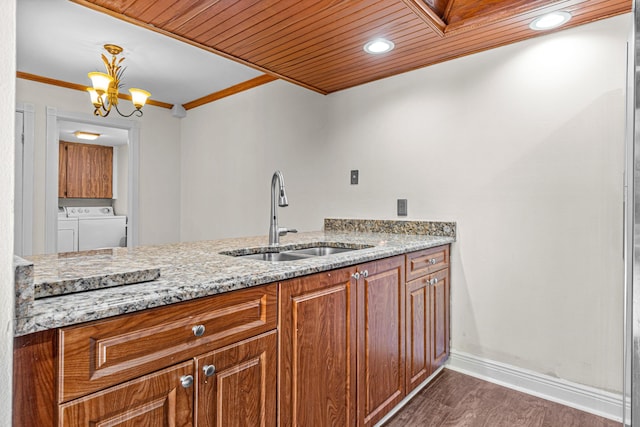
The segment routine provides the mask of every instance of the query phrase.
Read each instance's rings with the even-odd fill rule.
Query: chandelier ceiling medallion
[[[88,73],[88,77],[91,79],[93,87],[86,88],[91,97],[91,101],[95,108],[94,115],[104,117],[108,116],[113,107],[122,117],[129,117],[135,114],[140,118],[143,114],[142,109],[151,93],[144,90],[135,88],[130,88],[131,100],[135,108],[130,114],[124,114],[118,110],[118,104],[119,90],[122,86],[121,81],[125,69],[121,65],[125,58],[116,58],[124,50],[119,46],[112,44],[105,44],[104,49],[112,55],[111,62],[103,53],[101,56],[106,68],[107,73],[95,72]]]

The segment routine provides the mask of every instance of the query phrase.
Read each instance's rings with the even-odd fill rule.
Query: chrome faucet
[[[282,173],[278,170],[276,170],[273,175],[271,183],[271,214],[269,234],[269,246],[279,246],[279,237],[285,235],[289,232],[296,234],[297,230],[284,228],[278,226],[278,222],[276,200],[276,184],[278,184],[279,189],[278,202],[278,206],[283,207],[288,206],[288,200],[286,194],[284,180]]]

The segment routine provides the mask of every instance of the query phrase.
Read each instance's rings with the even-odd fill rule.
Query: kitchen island
[[[325,220],[325,231],[288,236],[279,243],[282,250],[322,246],[351,248],[356,250],[283,262],[269,262],[236,255],[269,251],[264,237],[231,239],[32,257],[27,262],[17,261],[15,375],[21,377],[21,387],[16,389],[15,417],[25,416],[19,425],[36,425],[45,421],[60,425],[82,425],[88,420],[135,417],[158,422],[178,415],[186,424],[213,425],[216,419],[261,421],[269,425],[302,425],[305,414],[317,420],[328,405],[339,409],[326,416],[343,420],[349,425],[372,425],[419,383],[435,370],[431,355],[438,347],[440,366],[448,353],[449,244],[455,241],[455,223]],[[355,375],[365,371],[378,372],[384,381],[367,390],[363,376],[356,391]],[[322,394],[325,406],[294,398],[311,392],[310,385]],[[426,336],[446,329],[446,333],[432,340],[440,344],[419,349]],[[322,378],[309,378],[318,375],[336,380],[328,390],[318,387]],[[248,398],[247,407],[225,406],[241,397]],[[278,412],[276,408],[277,374],[282,388]],[[323,354],[322,366],[314,366],[313,353]],[[232,388],[243,381],[256,384],[248,394],[246,385]],[[164,403],[151,411],[159,392]],[[123,406],[122,395],[137,396]],[[385,363],[374,364],[377,352]],[[153,396],[142,393],[150,387],[155,390]],[[316,350],[307,347],[314,342],[322,346]],[[415,308],[423,311],[414,321]],[[376,327],[384,336],[376,338]],[[390,364],[393,374],[385,374]]]

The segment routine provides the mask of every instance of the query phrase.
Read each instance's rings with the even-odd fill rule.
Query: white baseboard
[[[473,376],[494,383],[532,395],[613,420],[622,422],[622,395],[616,394],[531,371],[469,354],[452,350],[446,368]]]

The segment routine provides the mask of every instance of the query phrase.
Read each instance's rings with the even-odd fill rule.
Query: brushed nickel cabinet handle
[[[180,378],[181,384],[183,388],[190,388],[193,383],[193,376],[189,375],[185,375]]]
[[[352,274],[352,278],[355,278],[353,279],[358,280],[360,277],[360,273],[357,272]]]
[[[215,365],[205,365],[203,368],[204,375],[208,377],[210,377],[214,375],[216,371]]]
[[[365,278],[367,278],[369,274],[368,271],[369,270],[365,270],[361,272],[361,275]]]
[[[192,329],[193,332],[196,337],[200,337],[200,336],[204,335],[205,331],[205,326],[203,325],[196,325],[198,326],[193,326]]]

